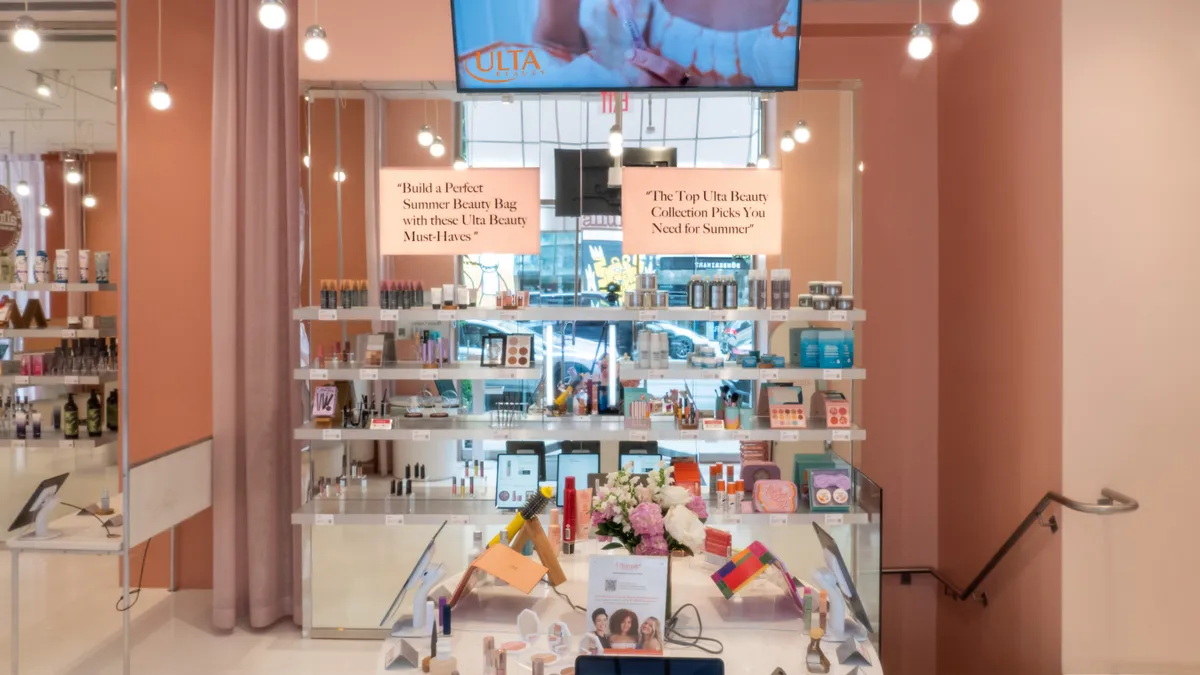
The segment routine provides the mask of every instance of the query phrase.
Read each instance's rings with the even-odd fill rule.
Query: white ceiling
[[[21,53],[8,42],[11,24],[20,15],[25,13],[24,2],[0,2],[0,153],[9,152],[10,132],[15,132],[16,153],[41,153],[75,149],[87,151],[113,151],[116,146],[116,94],[111,85],[117,59],[116,44],[113,38],[116,18],[113,0],[30,0],[28,13],[39,23],[43,40],[41,48],[32,54]],[[35,90],[38,73],[44,77],[53,91],[49,98],[41,98]]]

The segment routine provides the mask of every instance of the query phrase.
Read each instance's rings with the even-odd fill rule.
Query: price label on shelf
[[[413,430],[412,433],[412,441],[429,441],[431,437],[429,430]]]
[[[73,440],[61,440],[59,443],[59,447],[65,449],[74,449],[76,441],[72,439]]]
[[[498,316],[499,320],[516,321],[518,320],[518,310],[502,310],[498,312]]]
[[[419,380],[424,381],[434,381],[439,379],[439,369],[422,369],[419,376]]]
[[[26,385],[30,384],[30,376],[20,375],[15,376],[15,383],[18,385]]]
[[[320,309],[318,312],[318,320],[325,321],[336,321],[338,318],[338,310],[334,309]]]
[[[750,432],[745,430],[736,430],[733,435],[734,439],[740,441],[746,441],[750,440]]]
[[[64,377],[64,384],[69,385],[76,385],[80,384],[80,377],[76,375],[69,375]]]
[[[843,375],[841,369],[823,369],[822,380],[843,380]]]
[[[646,375],[646,379],[655,380],[665,379],[667,376],[667,372],[663,370],[649,370]]]
[[[67,284],[64,282],[51,283],[51,291],[63,292],[67,290]]]
[[[329,379],[329,371],[326,369],[309,369],[309,380],[325,380]]]
[[[437,316],[437,320],[442,321],[453,321],[457,320],[457,312],[454,310],[438,310]]]
[[[371,422],[371,430],[391,430],[393,427],[393,420],[389,418],[374,418]]]
[[[629,433],[629,440],[634,441],[647,441],[649,437],[649,432],[645,430],[630,430]]]
[[[400,525],[404,525],[404,515],[400,514],[386,514],[384,519],[385,525],[392,526]]]
[[[638,321],[654,321],[658,320],[659,316],[659,312],[655,310],[640,310],[638,313]]]
[[[510,436],[511,435],[509,431],[501,430],[494,430],[490,432],[491,440],[509,440]]]
[[[342,439],[342,431],[339,429],[322,429],[321,439],[327,441],[337,441]]]
[[[779,371],[776,369],[764,369],[759,371],[759,379],[762,381],[776,381],[779,377]]]
[[[824,524],[827,526],[835,526],[844,524],[844,514],[838,513],[830,513],[824,515]]]
[[[733,369],[728,368],[724,368],[717,371],[717,379],[725,380],[734,379]]]
[[[836,310],[828,312],[828,320],[832,322],[844,322],[848,321],[848,312],[843,310],[841,311]]]
[[[26,440],[13,440],[11,446],[12,448],[17,449],[24,449],[26,446]]]
[[[695,440],[699,438],[699,430],[680,430],[680,438],[686,440]]]
[[[773,322],[784,322],[789,320],[789,314],[788,310],[771,310],[769,316],[769,320]]]
[[[77,336],[77,329],[65,329],[61,331],[61,339],[75,339]]]
[[[359,380],[376,381],[379,379],[379,370],[374,368],[359,369]]]
[[[768,521],[770,525],[786,525],[788,522],[788,514],[770,514],[769,517],[769,521]]]
[[[851,441],[851,431],[847,429],[832,430],[832,441]]]
[[[22,282],[16,282],[10,284],[10,291],[22,291],[26,290],[26,283]]]
[[[380,321],[399,321],[399,310],[393,309],[384,309],[380,311]]]
[[[733,312],[722,310],[714,310],[709,313],[710,320],[715,321],[730,321]]]
[[[448,520],[449,524],[454,525],[465,525],[469,524],[469,520],[468,516],[450,516]]]
[[[498,369],[502,375],[502,379],[521,379],[526,370],[534,370],[532,369]]]
[[[780,440],[785,442],[792,441],[799,441],[799,431],[793,430],[786,430],[780,432]]]
[[[327,525],[334,525],[334,518],[333,514],[314,514],[314,525],[326,526]]]
[[[734,513],[728,515],[727,522],[730,524],[742,524],[742,515],[739,513]]]

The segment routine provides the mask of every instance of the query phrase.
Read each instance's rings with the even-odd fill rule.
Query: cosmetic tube
[[[78,254],[78,261],[79,269],[78,271],[80,283],[89,283],[89,279],[91,270],[92,254],[91,250],[87,249],[81,249]]]
[[[68,249],[57,249],[54,261],[54,276],[53,278],[56,283],[67,283],[69,279],[70,253],[72,252]]]
[[[575,550],[576,534],[575,528],[577,515],[575,476],[566,476],[563,494],[563,507],[564,515],[562,531],[562,550],[564,554],[573,554]]]
[[[576,502],[575,535],[577,541],[588,539],[590,535],[591,523],[591,514],[592,492],[591,488],[576,489]]]
[[[496,669],[496,661],[495,638],[492,636],[485,636],[483,642],[483,675],[495,675]]]

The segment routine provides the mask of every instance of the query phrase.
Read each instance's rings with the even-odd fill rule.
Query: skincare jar
[[[808,284],[808,293],[811,295],[818,295],[825,294],[825,281],[810,281]]]
[[[813,308],[813,295],[809,294],[802,294],[797,297],[797,306],[801,308]]]
[[[854,310],[854,299],[852,295],[844,295],[842,296],[838,296],[834,298],[834,305],[837,310]]]
[[[839,281],[827,281],[824,285],[823,294],[833,297],[837,297],[842,295],[842,283]]]
[[[828,310],[832,309],[832,298],[828,295],[821,294],[821,295],[812,295],[812,307],[817,310]]]

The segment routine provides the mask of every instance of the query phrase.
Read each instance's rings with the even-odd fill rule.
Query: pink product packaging
[[[30,375],[39,376],[44,374],[44,356],[41,354],[32,354],[30,357]]]
[[[584,540],[589,538],[591,529],[592,493],[592,488],[576,489],[576,537],[580,540]]]

